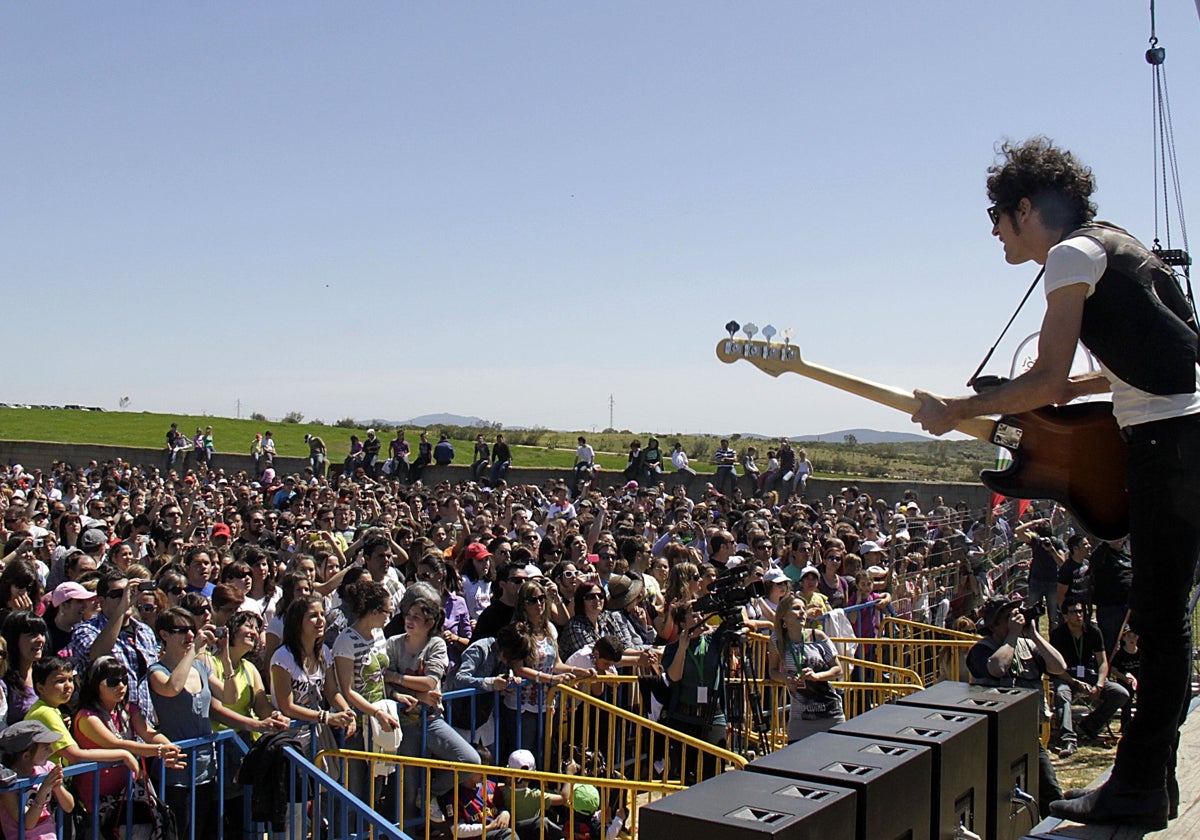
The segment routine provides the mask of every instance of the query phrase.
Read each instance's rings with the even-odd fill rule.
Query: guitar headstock
[[[721,340],[716,347],[716,355],[723,362],[729,364],[739,360],[745,360],[772,376],[777,377],[784,372],[795,372],[804,366],[798,346],[792,344],[793,331],[789,328],[777,332],[771,324],[762,328],[761,334],[766,340],[755,341],[754,336],[761,333],[756,325],[748,323],[743,326],[732,320],[726,326],[727,338]],[[778,334],[782,341],[773,343],[771,339]],[[737,336],[739,330],[745,335],[744,339]]]

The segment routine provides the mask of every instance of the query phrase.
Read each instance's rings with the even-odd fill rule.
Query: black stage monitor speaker
[[[768,777],[743,771],[730,771],[639,808],[639,837],[651,838],[691,838],[702,840],[855,840],[856,794],[853,790],[822,783]]]
[[[1036,800],[1038,796],[1038,761],[1039,713],[1042,701],[1042,692],[1030,689],[985,687],[944,680],[924,690],[897,700],[899,705],[984,715],[988,721],[988,770],[989,804],[983,837],[987,840],[1015,840],[1028,832],[1037,821],[1036,815],[1026,810],[1032,807],[1013,794],[1015,789],[1026,792]]]
[[[889,702],[831,728],[832,733],[880,739],[930,747],[932,756],[931,833],[935,840],[953,840],[960,825],[975,833],[982,833],[987,811],[988,781],[987,763],[988,729],[986,717],[978,714],[902,706]]]
[[[929,747],[877,739],[818,733],[749,763],[745,770],[791,779],[851,788],[858,794],[856,840],[928,840],[930,836],[930,799],[928,795],[914,796],[914,790],[928,791],[931,781],[932,761]]]

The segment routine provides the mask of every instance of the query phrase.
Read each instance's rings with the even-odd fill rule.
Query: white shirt
[[[1139,390],[1120,379],[1101,361],[1101,372],[1108,379],[1112,393],[1113,411],[1119,426],[1123,427],[1190,414],[1200,413],[1200,364],[1196,372],[1196,389],[1193,393],[1162,396]],[[1047,295],[1061,288],[1081,283],[1087,285],[1087,298],[1092,295],[1107,266],[1107,256],[1103,248],[1096,240],[1086,236],[1075,236],[1053,246],[1048,253],[1045,265],[1045,291]]]

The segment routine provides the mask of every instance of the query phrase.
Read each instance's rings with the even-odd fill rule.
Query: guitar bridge
[[[1004,423],[997,423],[994,431],[991,437],[991,441],[996,445],[1011,450],[1015,450],[1019,448],[1021,439],[1024,431],[1019,427]]]

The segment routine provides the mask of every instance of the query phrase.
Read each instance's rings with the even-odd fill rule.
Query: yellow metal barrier
[[[915,677],[907,683],[878,682],[834,681],[831,685],[842,692],[844,713],[847,719],[863,713],[875,707],[922,690]],[[757,749],[760,754],[779,749],[787,745],[787,726],[790,697],[785,684],[775,681],[765,681],[762,685],[762,698],[768,727],[769,749]],[[747,733],[748,740],[757,744],[757,733]]]
[[[980,638],[977,634],[960,632],[950,629],[889,616],[883,620],[880,629],[881,636],[892,638],[930,641],[939,640],[955,640],[975,642]]]
[[[585,690],[586,682],[573,685],[563,684],[552,688],[556,710],[547,721],[544,766],[558,766],[562,760],[573,757],[583,763],[580,757],[589,752],[602,755],[611,773],[619,774],[627,780],[643,782],[663,780],[675,784],[693,784],[732,768],[742,768],[747,760],[740,755],[651,720],[643,714],[623,708],[593,696]]]
[[[447,793],[446,826],[450,826],[450,837],[457,834],[456,820],[464,802],[465,789],[472,788],[485,777],[498,783],[496,809],[512,812],[508,792],[524,786],[536,786],[545,792],[562,791],[567,784],[592,784],[599,794],[600,808],[596,815],[602,827],[610,826],[614,817],[621,816],[625,829],[633,836],[637,836],[640,807],[683,788],[680,784],[609,778],[596,778],[535,771],[519,771],[487,765],[463,764],[432,759],[404,757],[351,750],[327,750],[318,756],[343,765],[356,761],[367,762],[371,777],[383,765],[395,767],[396,800],[377,804],[373,790],[368,804],[386,817],[394,818],[398,826],[413,837],[426,840],[443,834],[444,825],[430,818],[434,803],[426,804],[423,814],[405,813],[399,782],[402,773],[418,773],[417,783],[427,791],[431,789],[434,772],[453,773],[452,795]],[[551,807],[543,800],[539,806],[539,818],[552,820],[557,825],[574,826],[577,816],[573,798],[558,809]],[[536,836],[545,838],[547,826],[535,818],[541,824]],[[575,833],[568,829],[567,837]]]
[[[894,666],[883,665],[877,662],[850,656],[839,655],[838,659],[843,664],[843,671],[844,681],[848,683],[860,682],[860,680],[845,679],[855,673],[855,669],[861,669],[867,676],[866,682],[882,684],[893,684],[914,686],[919,689],[926,687],[919,674],[910,669]]]
[[[967,652],[978,640],[978,636],[962,638],[881,638],[873,639],[833,638],[835,646],[846,643],[870,644],[874,660],[886,667],[902,669],[918,673],[925,687],[943,680],[965,680],[964,660]]]
[[[898,698],[908,696],[924,689],[920,686],[909,684],[882,683],[846,682],[835,681],[832,686],[843,691],[843,702],[845,717],[849,719],[880,705],[891,702]]]

